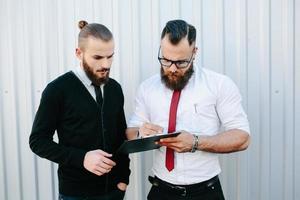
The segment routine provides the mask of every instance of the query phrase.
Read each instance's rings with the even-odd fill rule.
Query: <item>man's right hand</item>
[[[141,137],[145,137],[158,134],[161,133],[163,133],[163,127],[161,127],[161,126],[150,123],[145,123],[140,127],[139,132],[139,133]]]
[[[95,150],[87,152],[84,158],[84,164],[83,162],[85,169],[86,169],[91,172],[99,176],[100,176],[111,171],[112,167],[113,167],[117,164],[115,162],[108,158],[112,157],[112,154],[109,154],[101,150]]]

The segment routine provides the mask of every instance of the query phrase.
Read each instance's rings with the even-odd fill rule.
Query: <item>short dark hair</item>
[[[183,20],[170,20],[172,21],[168,21],[162,32],[161,37],[162,40],[168,33],[168,37],[171,43],[175,45],[179,43],[181,40],[183,38],[187,36],[187,37],[189,44],[190,45],[194,43],[196,39],[196,30],[194,26],[190,24],[189,24]]]
[[[83,40],[84,40],[91,36],[95,38],[100,39],[106,42],[111,41],[109,40],[113,39],[113,36],[110,30],[105,26],[101,24],[95,23],[88,24],[88,22],[81,20],[80,22],[79,20],[78,26],[80,29],[80,31],[78,37],[78,45],[81,46],[83,45]]]

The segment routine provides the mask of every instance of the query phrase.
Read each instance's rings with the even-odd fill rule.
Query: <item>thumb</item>
[[[112,157],[112,154],[110,154],[100,149],[98,150],[96,150],[96,152],[106,157]]]

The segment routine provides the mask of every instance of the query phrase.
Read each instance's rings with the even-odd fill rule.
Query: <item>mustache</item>
[[[165,72],[165,75],[172,76],[179,76],[179,72],[175,71],[176,72]]]
[[[98,72],[109,72],[110,70],[110,68],[102,68],[98,70],[96,71]]]

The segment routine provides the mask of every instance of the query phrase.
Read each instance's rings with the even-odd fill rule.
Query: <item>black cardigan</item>
[[[101,109],[80,80],[76,76],[73,72],[68,72],[49,83],[43,92],[39,107],[35,117],[29,141],[32,151],[41,157],[48,159],[59,164],[58,172],[59,184],[59,192],[66,195],[79,196],[86,195],[90,196],[103,194],[115,188],[118,182],[128,183],[130,173],[128,156],[114,156],[114,159],[117,164],[108,174],[98,176],[86,170],[83,166],[83,162],[86,152],[93,150],[100,149],[113,154],[126,138],[125,134],[126,124],[123,107],[124,103],[124,96],[120,85],[114,80],[110,78],[108,82],[104,87],[104,98],[102,114]],[[53,136],[56,130],[60,142],[57,143],[53,141]]]

